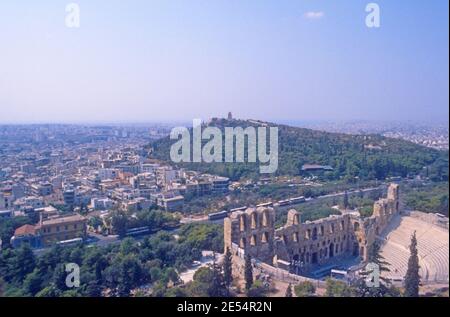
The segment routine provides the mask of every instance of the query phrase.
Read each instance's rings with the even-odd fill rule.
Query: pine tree
[[[289,282],[289,284],[287,288],[285,293],[285,297],[292,297],[292,286]]]
[[[405,294],[403,294],[407,297],[419,297],[419,285],[420,281],[419,270],[420,266],[419,265],[419,260],[418,256],[417,245],[416,233],[415,231],[411,238],[410,251],[410,257],[408,261],[408,268],[404,280]]]
[[[228,289],[231,285],[233,280],[232,271],[232,256],[230,251],[227,247],[223,263],[224,280],[225,284],[227,287]]]
[[[246,255],[245,260],[245,268],[244,272],[245,280],[245,284],[246,290],[248,290],[252,287],[253,283],[253,270],[252,266],[251,259],[250,255]]]

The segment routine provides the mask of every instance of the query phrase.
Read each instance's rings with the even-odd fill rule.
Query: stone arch
[[[268,232],[263,232],[261,241],[263,242],[261,243],[267,243],[269,240],[269,236]]]
[[[330,258],[334,257],[335,252],[334,251],[334,245],[332,242],[329,246],[329,251],[328,253]]]
[[[305,232],[305,239],[307,240],[311,239],[311,229],[307,229]]]
[[[335,227],[334,223],[331,223],[330,226],[330,233],[332,233],[332,235],[335,231]]]
[[[341,230],[342,232],[345,228],[345,222],[343,221],[341,221]]]
[[[262,220],[262,226],[265,227],[269,226],[269,218],[268,211],[266,210],[264,210]]]
[[[251,229],[256,229],[258,226],[258,219],[257,214],[258,213],[254,212],[250,214],[251,222]]]
[[[240,240],[240,248],[245,248],[246,246],[246,238],[244,237],[243,236]]]
[[[312,231],[312,240],[317,240],[317,227],[314,227]]]
[[[294,232],[292,235],[293,240],[294,242],[298,242],[299,240],[299,236],[297,232]]]
[[[358,256],[359,254],[359,247],[358,243],[355,242],[353,245],[353,253],[352,251],[353,256]]]
[[[324,227],[322,224],[320,227],[320,235],[323,236],[324,236],[325,233],[324,230],[325,232]]]
[[[240,215],[239,219],[240,229],[241,233],[243,231],[246,231],[247,227],[246,220],[246,218],[244,214],[242,215]]]
[[[379,227],[377,226],[375,231],[376,235],[379,235],[380,234],[379,229]]]
[[[257,237],[256,235],[252,235],[251,238],[250,244],[253,246],[256,246],[257,244]]]
[[[360,227],[360,226],[359,222],[355,222],[354,225],[354,231],[359,231]]]

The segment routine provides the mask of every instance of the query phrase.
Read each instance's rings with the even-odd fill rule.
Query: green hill
[[[448,151],[444,152],[428,148],[403,140],[388,138],[378,135],[353,135],[323,132],[314,130],[267,123],[269,126],[277,126],[279,131],[279,162],[278,169],[275,175],[300,175],[304,164],[330,165],[334,170],[319,173],[320,177],[331,180],[343,178],[352,179],[358,177],[363,180],[380,179],[397,176],[405,177],[416,175],[420,173],[434,180],[448,180]],[[255,178],[267,176],[259,173],[259,162],[255,163],[182,163],[176,165],[194,170],[230,177],[233,181],[242,178]],[[152,158],[170,162],[170,146],[177,141],[166,137],[150,144]],[[214,119],[207,125],[220,128],[240,126],[244,128],[250,126],[256,127],[266,123],[260,123],[253,121]]]

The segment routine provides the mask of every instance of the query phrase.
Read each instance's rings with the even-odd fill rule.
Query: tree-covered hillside
[[[361,179],[384,179],[388,177],[398,176],[405,177],[421,173],[435,180],[448,180],[448,151],[444,152],[428,148],[403,140],[388,138],[378,135],[354,135],[331,133],[268,123],[268,126],[277,126],[279,131],[279,163],[276,175],[298,175],[302,173],[301,169],[304,164],[330,165],[334,170],[324,172],[320,175],[328,180],[343,178],[353,179],[357,177]],[[226,176],[234,180],[242,178],[257,178],[261,176],[259,172],[259,163],[183,163],[177,165],[195,170]],[[152,151],[151,157],[170,162],[170,146],[177,141],[167,137],[156,141],[149,145]],[[216,119],[210,122],[209,126],[220,127],[224,132],[224,127],[237,127],[260,126],[257,122],[251,121]]]

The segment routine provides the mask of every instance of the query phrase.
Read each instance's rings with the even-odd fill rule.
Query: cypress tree
[[[419,297],[419,285],[420,281],[419,270],[420,266],[419,265],[419,260],[418,256],[417,245],[416,233],[415,231],[411,238],[410,251],[410,256],[408,262],[408,268],[404,279],[405,295],[407,297]]]
[[[231,285],[233,280],[232,273],[232,256],[230,251],[227,247],[223,263],[224,280],[225,284],[227,287],[228,289]]]
[[[222,273],[219,266],[216,264],[215,259],[215,253],[213,253],[214,261],[213,259],[212,270],[212,279],[210,287],[208,291],[209,295],[213,297],[221,297],[228,296],[228,290],[226,287]]]
[[[344,194],[343,201],[343,205],[344,209],[348,209],[349,205],[349,200],[347,191],[345,191]]]
[[[292,297],[292,287],[290,283],[289,284],[287,288],[285,293],[285,297]]]
[[[245,284],[246,290],[248,290],[252,287],[253,283],[253,270],[252,266],[251,259],[250,255],[246,255],[245,260],[245,268],[244,272],[245,280]]]

